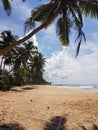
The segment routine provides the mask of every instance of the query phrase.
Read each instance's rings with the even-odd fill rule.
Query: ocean
[[[91,84],[93,85],[89,84],[88,85],[86,84],[54,84],[59,87],[70,88],[78,88],[90,90],[98,91],[98,84]]]

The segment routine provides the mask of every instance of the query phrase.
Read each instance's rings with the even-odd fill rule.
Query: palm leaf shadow
[[[83,126],[81,126],[82,130],[88,130]]]
[[[59,116],[58,116],[51,118],[50,121],[45,124],[44,130],[67,130],[65,128],[65,124],[67,121],[67,119],[63,117]]]
[[[27,87],[21,88],[24,90],[28,90],[37,89],[39,87],[35,86],[31,86],[33,87]]]
[[[93,126],[92,130],[98,130],[98,126],[95,124],[93,124]],[[82,130],[87,130],[86,127],[82,126],[81,125]]]
[[[98,130],[98,126],[94,124],[93,125],[93,130]]]
[[[16,123],[9,123],[7,124],[1,124],[0,126],[0,130],[25,130],[25,128],[23,128],[20,124]]]

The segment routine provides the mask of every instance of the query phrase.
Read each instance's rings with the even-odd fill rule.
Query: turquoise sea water
[[[88,85],[86,84],[56,84],[56,86],[61,87],[67,88],[65,87],[70,88],[79,88],[83,89],[92,90],[98,91],[98,84],[91,84],[93,85],[89,84]]]

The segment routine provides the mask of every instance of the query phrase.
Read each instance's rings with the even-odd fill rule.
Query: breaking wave
[[[82,85],[84,86],[80,86],[80,88],[93,90],[98,90],[98,86],[92,86]]]
[[[75,84],[58,84],[60,85],[55,85],[62,88],[79,88],[83,89],[94,90],[98,91],[98,85],[87,85]]]

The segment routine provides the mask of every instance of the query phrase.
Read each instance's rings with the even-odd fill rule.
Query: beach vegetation
[[[42,84],[47,83],[43,78],[43,74],[44,70],[43,68],[45,64],[45,59],[43,55],[39,52],[37,47],[34,45],[32,41],[28,41],[24,43],[23,44],[22,46],[18,46],[15,48],[14,48],[9,52],[8,53],[1,56],[0,71],[0,89],[8,90],[13,86],[19,86],[29,84]],[[1,33],[0,38],[1,38],[0,43],[0,49],[4,48],[10,44],[11,44],[11,41],[14,41],[19,37],[12,35],[11,31],[5,31]]]
[[[0,90],[7,91],[5,90],[9,90],[12,86],[12,83],[11,85],[12,81],[12,77],[7,70],[1,70],[0,68]]]

